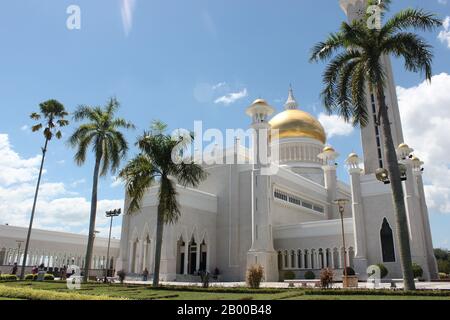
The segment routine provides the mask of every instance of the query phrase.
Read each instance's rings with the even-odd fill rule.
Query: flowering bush
[[[321,288],[325,289],[329,289],[332,287],[334,274],[332,270],[329,268],[327,268],[322,270],[320,276],[320,280]]]
[[[253,265],[248,269],[246,278],[248,286],[253,289],[257,289],[261,286],[260,285],[264,278],[264,270],[262,266],[260,265]]]

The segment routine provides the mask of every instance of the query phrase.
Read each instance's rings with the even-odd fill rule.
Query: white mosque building
[[[251,126],[256,134],[263,129],[279,131],[279,158],[276,173],[269,175],[261,174],[264,164],[213,164],[203,165],[209,176],[197,189],[178,188],[181,217],[176,224],[165,226],[161,262],[161,279],[166,280],[188,280],[202,270],[213,272],[218,268],[222,281],[243,281],[249,265],[259,264],[264,267],[266,281],[278,281],[288,269],[301,279],[308,270],[319,273],[321,269],[329,267],[341,274],[345,262],[353,267],[361,279],[367,278],[367,266],[382,263],[388,268],[390,278],[402,278],[390,184],[378,181],[375,172],[385,164],[381,131],[374,120],[376,107],[373,96],[368,94],[367,99],[371,114],[369,125],[361,129],[363,157],[351,153],[344,163],[335,163],[339,155],[327,142],[326,133],[319,121],[299,107],[291,89],[283,111],[270,118],[275,110],[263,99],[256,100],[246,111],[252,118]],[[387,57],[385,62],[388,79],[386,94],[399,161],[406,168],[403,185],[413,261],[423,267],[425,279],[437,279],[437,271],[422,178],[422,162],[413,155],[413,149],[404,143],[395,87],[390,61]],[[154,262],[157,204],[157,185],[145,194],[140,213],[123,216],[120,254],[116,270],[122,269],[131,274],[139,274],[146,268],[152,273]],[[365,0],[341,0],[341,6],[351,20],[359,16]],[[341,217],[335,199],[349,199],[344,209],[345,249],[342,240]],[[337,165],[346,166],[350,184],[337,180]],[[237,141],[234,149],[224,151],[228,155],[231,151],[236,157],[247,150]]]

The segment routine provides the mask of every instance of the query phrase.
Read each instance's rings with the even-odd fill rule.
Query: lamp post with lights
[[[111,210],[106,212],[106,217],[110,218],[110,227],[108,241],[107,253],[107,257],[105,269],[105,276],[104,280],[105,282],[107,281],[109,266],[109,260],[110,246],[111,234],[112,230],[113,218],[118,216],[121,214],[121,210],[120,208],[118,209]]]
[[[333,202],[338,206],[341,219],[342,238],[344,250],[344,277],[347,278],[347,266],[348,268],[347,261],[347,252],[345,238],[344,222],[344,218],[345,206],[349,201],[348,199],[338,199]]]

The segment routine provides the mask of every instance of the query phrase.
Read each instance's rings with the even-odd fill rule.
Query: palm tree
[[[158,182],[159,184],[157,215],[156,244],[153,284],[154,288],[159,286],[159,277],[162,242],[164,227],[165,224],[175,223],[181,215],[177,199],[176,182],[185,187],[189,186],[195,187],[208,176],[200,166],[191,161],[185,161],[181,163],[172,160],[172,152],[178,149],[182,150],[187,141],[183,137],[173,138],[165,133],[167,126],[160,122],[154,121],[149,132],[144,132],[143,136],[139,137],[136,144],[140,150],[140,154],[130,161],[124,169],[120,172],[119,177],[125,181],[127,194],[129,199],[128,204],[127,214],[131,214],[140,210],[141,201],[147,189]]]
[[[128,149],[128,144],[120,128],[129,129],[134,128],[134,125],[124,119],[115,117],[116,112],[120,106],[119,102],[115,98],[111,98],[105,107],[100,107],[80,106],[73,115],[74,121],[88,120],[88,122],[83,124],[78,127],[69,139],[68,143],[72,147],[77,149],[74,159],[78,166],[85,164],[88,146],[92,146],[92,149],[95,154],[95,164],[94,168],[90,215],[89,233],[84,268],[84,282],[88,282],[88,273],[90,268],[92,257],[95,232],[95,225],[97,209],[97,197],[98,181],[100,176],[106,176],[109,172],[114,173],[119,167],[120,163],[126,156]]]
[[[24,277],[25,269],[27,258],[30,239],[33,223],[36,207],[39,190],[42,174],[48,144],[52,139],[54,137],[61,140],[62,134],[60,128],[67,126],[69,124],[68,120],[64,119],[68,114],[65,110],[64,105],[57,101],[52,99],[44,102],[39,105],[40,111],[39,113],[31,113],[30,118],[37,121],[43,119],[44,121],[33,126],[31,131],[37,132],[42,130],[45,140],[44,146],[42,149],[42,158],[36,187],[27,236],[20,277],[22,280]]]
[[[330,113],[336,113],[341,116],[347,121],[353,121],[354,125],[366,126],[368,122],[368,114],[366,102],[366,89],[374,93],[378,106],[378,121],[382,127],[384,150],[388,173],[390,177],[396,221],[397,235],[405,290],[415,290],[413,275],[411,255],[406,213],[400,173],[396,152],[391,132],[390,122],[384,92],[386,78],[382,61],[383,56],[393,56],[404,59],[405,70],[424,73],[426,79],[431,82],[432,70],[432,57],[431,46],[422,38],[408,29],[424,31],[430,31],[441,25],[441,21],[434,14],[426,12],[420,9],[406,9],[394,15],[380,28],[369,28],[365,20],[356,20],[350,24],[343,22],[338,32],[330,34],[326,40],[317,44],[312,50],[311,61],[325,61],[334,56],[327,66],[323,76],[325,87],[322,93],[322,97],[326,110]]]

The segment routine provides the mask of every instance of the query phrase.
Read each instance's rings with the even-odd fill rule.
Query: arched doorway
[[[189,244],[189,259],[188,268],[189,274],[195,274],[196,270],[197,258],[197,252],[198,248],[194,238],[192,238]]]
[[[395,253],[394,244],[393,233],[391,228],[386,218],[384,218],[380,232],[380,236],[383,262],[395,262]]]
[[[177,242],[177,274],[184,274],[185,270],[184,271],[185,261],[185,248],[186,244],[183,239],[181,235]]]
[[[204,239],[200,246],[200,267],[199,271],[206,271],[207,269],[207,245],[205,242],[205,240]]]

